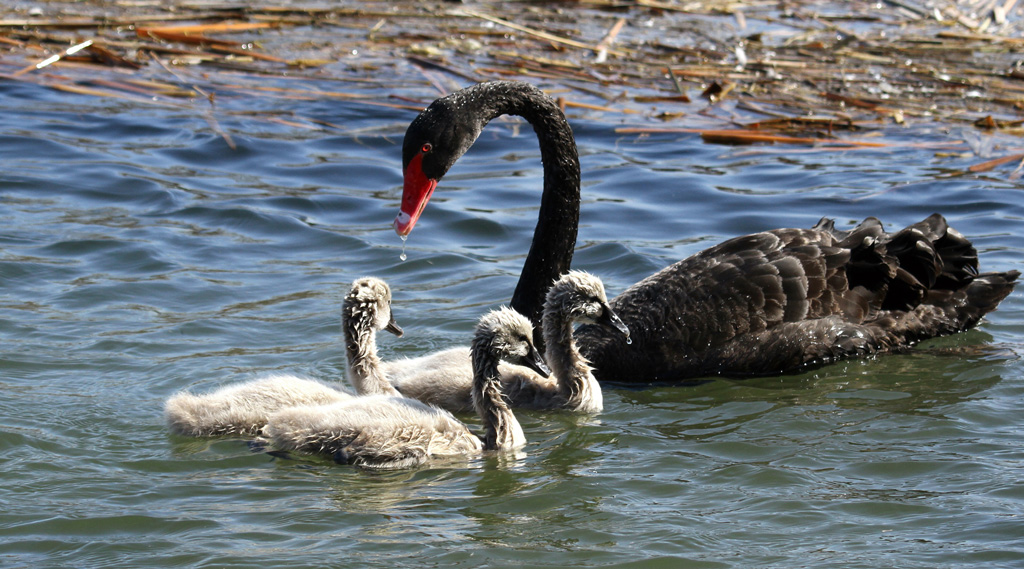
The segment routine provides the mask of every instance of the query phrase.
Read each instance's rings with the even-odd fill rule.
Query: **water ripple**
[[[370,273],[386,278],[395,290],[395,312],[408,335],[380,340],[382,356],[414,355],[468,341],[476,316],[509,300],[534,229],[542,168],[532,132],[521,123],[494,123],[445,179],[408,243],[409,261],[399,261],[401,243],[390,228],[401,195],[399,144],[408,113],[333,102],[279,101],[286,110],[351,127],[353,134],[293,129],[241,114],[220,117],[238,147],[232,150],[197,111],[129,108],[8,81],[1,84],[0,142],[7,148],[0,180],[0,449],[4,450],[0,556],[11,566],[320,566],[326,560],[352,566],[765,567],[1019,567],[1024,562],[1019,465],[1024,453],[1018,401],[1024,398],[1020,294],[1012,295],[977,331],[927,342],[910,353],[839,364],[799,375],[635,390],[607,389],[605,413],[593,418],[521,412],[529,442],[523,457],[455,461],[409,472],[373,474],[306,457],[276,459],[235,440],[188,440],[168,435],[160,417],[164,399],[182,389],[200,392],[276,370],[341,382],[345,363],[338,324],[342,294],[353,279]],[[871,214],[896,227],[940,211],[978,244],[985,270],[1020,269],[1024,240],[1019,181],[975,176],[946,177],[967,162],[918,150],[825,153],[702,145],[697,135],[617,136],[608,124],[573,117],[584,167],[584,199],[575,265],[601,275],[612,292],[722,238],[777,226],[810,226],[824,215],[848,226]]]

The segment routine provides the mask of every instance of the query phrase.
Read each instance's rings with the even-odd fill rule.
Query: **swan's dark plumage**
[[[849,232],[835,231],[830,220],[823,220],[814,230],[780,229],[731,239],[679,262],[634,285],[611,301],[611,307],[629,325],[635,347],[592,325],[577,331],[582,351],[601,371],[603,381],[629,381],[639,367],[648,372],[647,381],[680,381],[710,375],[746,376],[787,372],[844,358],[909,347],[925,339],[972,328],[1012,290],[1018,272],[978,274],[974,248],[964,249],[965,238],[949,230],[938,214],[894,234],[887,235],[874,217]],[[940,254],[949,250],[949,260]]]
[[[968,240],[951,228],[939,213],[891,234],[872,217],[848,231],[837,230],[831,220],[824,219],[811,229],[778,229],[730,239],[672,265],[630,287],[609,304],[631,330],[632,343],[600,326],[584,326],[578,331],[577,342],[599,380],[628,383],[675,382],[711,375],[749,376],[789,372],[843,358],[906,348],[924,339],[970,329],[1013,290],[1019,271],[979,274],[977,252]],[[539,138],[544,169],[544,189],[537,229],[511,304],[514,308],[540,323],[544,291],[571,262],[579,216],[579,163],[571,129],[555,103],[534,86],[519,82],[491,82],[472,86],[435,101],[410,124],[403,147],[406,186],[396,228],[402,236],[410,232],[440,178],[471,145],[487,122],[502,114],[521,115],[532,124]]]

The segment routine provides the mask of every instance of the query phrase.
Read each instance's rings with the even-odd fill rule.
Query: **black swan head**
[[[482,109],[474,104],[470,97],[461,91],[453,95],[436,100],[417,117],[408,127],[403,144],[403,174],[404,180],[403,197],[400,211],[394,222],[395,231],[402,236],[408,235],[411,231],[430,198],[439,181],[462,155],[469,149],[478,137],[483,127],[492,118],[481,113]]]

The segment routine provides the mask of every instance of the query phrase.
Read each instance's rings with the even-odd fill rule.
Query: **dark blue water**
[[[406,262],[390,225],[398,206],[401,182],[399,144],[413,112],[350,101],[223,97],[213,113],[203,100],[154,105],[70,95],[9,81],[0,83],[0,536],[0,567],[478,567],[482,566],[691,567],[1024,567],[1022,296],[1016,292],[975,331],[925,343],[909,354],[843,363],[797,376],[639,390],[605,390],[605,412],[594,418],[519,412],[529,441],[524,459],[487,459],[379,475],[314,460],[282,460],[251,451],[239,439],[191,440],[168,435],[160,414],[166,398],[181,390],[204,391],[276,370],[334,380],[344,372],[338,327],[340,299],[351,280],[370,273],[390,282],[405,338],[381,338],[383,356],[413,355],[464,342],[480,313],[509,300],[535,224],[541,168],[533,131],[517,122],[495,122],[445,179],[409,241]],[[618,116],[579,111],[571,116],[584,167],[584,203],[575,266],[600,274],[612,294],[667,264],[726,237],[779,226],[811,226],[824,214],[846,225],[873,214],[894,228],[940,211],[978,246],[985,271],[1023,268],[1022,184],[1008,167],[984,175],[949,175],[986,158],[910,147],[827,152],[789,147],[728,147],[703,144],[697,134],[617,135]],[[939,143],[979,135],[918,125],[888,139]],[[435,94],[428,85],[408,84],[402,91],[426,100]]]

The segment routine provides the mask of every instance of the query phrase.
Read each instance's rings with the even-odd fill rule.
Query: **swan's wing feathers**
[[[678,341],[668,349],[679,351],[680,345],[698,349],[727,342],[742,334],[755,333],[779,324],[836,313],[842,302],[864,304],[857,299],[843,300],[848,288],[843,270],[850,255],[848,250],[830,245],[834,240],[827,234],[815,235],[811,230],[790,230],[780,237],[779,232],[765,232],[732,239],[673,265],[635,285],[612,301],[613,308],[630,327],[635,339],[642,345],[646,342],[666,343],[661,338],[674,338]],[[653,311],[649,306],[662,306],[665,310]]]
[[[936,281],[935,286],[950,289],[956,289],[965,286],[979,274],[979,261],[977,251],[971,242],[954,229],[950,228],[939,239],[934,242],[934,246],[942,260],[942,271]]]
[[[832,228],[829,232],[838,242],[837,245],[850,249],[855,247],[868,241],[874,241],[884,236],[885,232],[880,220],[874,217],[868,217],[855,227],[847,231],[843,231]]]
[[[753,332],[785,322],[792,322],[835,313],[841,297],[848,289],[844,271],[850,251],[822,243],[804,230],[797,230],[787,242],[772,240],[776,235],[769,233],[759,241],[761,248],[744,251],[719,260],[730,269],[712,272],[704,287],[727,303],[741,301],[747,312],[733,310],[735,317],[746,317],[757,321],[746,330],[738,329],[737,333]]]
[[[801,320],[805,318],[809,311],[808,295],[810,291],[810,282],[806,269],[811,264],[809,259],[804,259],[794,255],[787,255],[770,262],[779,270],[778,274],[783,293],[785,299],[783,321],[790,322]],[[821,275],[815,275],[815,278],[821,278]]]
[[[840,317],[833,316],[825,318],[783,323],[770,329],[738,337],[737,341],[724,344],[706,355],[705,366],[701,373],[708,375],[723,374],[733,376],[744,376],[775,373],[796,369],[804,365],[825,363],[834,359],[848,355],[868,353],[876,340],[863,326],[846,323]]]
[[[965,237],[950,227],[942,215],[934,214],[927,218],[891,234],[883,232],[877,220],[871,219],[870,231],[858,233],[856,237],[852,236],[861,227],[867,227],[868,221],[851,232],[851,236],[841,243],[852,248],[853,259],[848,272],[851,287],[862,286],[884,292],[878,309],[908,311],[930,298],[929,303],[946,296],[942,291],[956,291],[967,287],[978,273],[978,259],[976,249]]]
[[[783,325],[834,316],[860,322],[879,309],[885,285],[872,280],[873,289],[863,286],[852,290],[846,274],[854,260],[865,279],[872,274],[888,275],[894,269],[876,249],[871,235],[878,235],[880,225],[869,221],[859,227],[857,252],[839,245],[833,233],[804,229],[779,230],[749,235],[729,240],[675,264],[638,283],[612,301],[612,307],[629,326],[635,342],[632,346],[588,326],[579,330],[583,352],[605,376],[626,374],[631,369],[659,368],[674,376],[705,372],[710,362],[716,362],[718,350],[736,342],[736,350],[756,351],[761,355],[750,363],[763,362],[767,368],[776,369],[769,360],[793,362],[804,346],[790,337],[786,349],[744,341]],[[599,355],[600,351],[628,355],[615,358]],[[786,333],[780,330],[775,336],[782,343]],[[775,355],[764,355],[774,349]],[[656,366],[644,362],[657,361]]]
[[[930,231],[926,232],[914,226],[910,226],[894,234],[885,242],[885,249],[886,253],[897,259],[900,269],[907,272],[920,285],[924,288],[932,288],[943,269],[943,262],[939,252],[933,243],[934,237]]]
[[[835,234],[835,224],[834,220],[826,217],[822,217],[811,229],[814,231],[818,231],[833,234]]]

